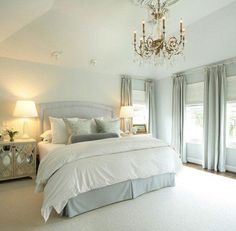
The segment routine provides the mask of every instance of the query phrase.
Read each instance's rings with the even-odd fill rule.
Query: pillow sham
[[[72,135],[71,138],[71,143],[75,143],[89,141],[104,139],[111,138],[117,138],[120,136],[116,133],[92,133],[94,134],[78,135]]]
[[[63,119],[65,123],[69,139],[72,135],[81,135],[90,134],[91,132],[91,120],[85,119],[77,119],[76,121],[74,120],[67,119]],[[68,143],[70,143],[69,141]]]
[[[64,120],[61,118],[49,117],[50,122],[51,126],[52,134],[52,143],[55,144],[66,144],[68,140],[68,133],[65,124]],[[77,118],[70,118],[68,120],[72,121],[76,121],[79,119]]]
[[[106,119],[102,120],[100,119],[95,119],[97,125],[97,129],[99,133],[115,133],[119,135],[120,131],[120,119]]]
[[[97,133],[98,132],[97,125],[95,119],[104,120],[104,117],[98,117],[96,118],[92,118],[91,121],[91,133]]]

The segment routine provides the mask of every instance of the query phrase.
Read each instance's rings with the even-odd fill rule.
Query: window
[[[186,143],[197,144],[202,144],[203,140],[203,116],[204,86],[204,82],[198,82],[196,83],[192,83],[187,85],[186,100],[185,122],[185,141]]]
[[[226,140],[227,146],[229,146],[235,148],[236,148],[236,90],[235,92],[236,84],[236,76],[231,76],[227,78],[227,101],[228,99],[227,106],[227,118],[226,124],[227,122],[226,133]]]
[[[236,102],[229,102],[227,105],[227,145],[230,146],[236,146]]]
[[[134,111],[133,124],[146,124],[147,122],[146,101],[145,103],[145,91],[139,90],[132,90],[133,102]]]
[[[196,104],[194,105],[190,105],[186,106],[186,112],[185,117],[186,115],[185,124],[185,138],[187,143],[194,143],[201,144],[203,141],[203,104]]]

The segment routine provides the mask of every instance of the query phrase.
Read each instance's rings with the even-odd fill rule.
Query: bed
[[[36,192],[44,192],[44,199],[41,212],[46,222],[47,221],[53,208],[56,212],[65,216],[72,217],[91,210],[114,203],[135,198],[145,193],[166,187],[175,186],[175,175],[181,167],[181,163],[178,155],[175,151],[162,141],[146,136],[133,136],[122,138],[113,138],[101,140],[90,141],[68,145],[60,145],[39,143],[40,158],[41,160],[36,180]],[[115,116],[114,109],[104,105],[82,102],[61,102],[59,103],[50,103],[40,105],[40,112],[41,132],[49,128],[49,116],[70,118],[71,117],[87,118],[102,117],[107,117],[112,118]]]

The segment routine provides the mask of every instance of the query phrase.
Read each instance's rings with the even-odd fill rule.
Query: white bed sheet
[[[66,145],[64,144],[57,144],[47,143],[42,141],[38,143],[38,145],[40,160],[41,160],[49,153],[58,148],[60,148]]]

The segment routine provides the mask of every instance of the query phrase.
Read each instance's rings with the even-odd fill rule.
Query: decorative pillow
[[[57,144],[67,144],[68,138],[68,133],[65,124],[64,120],[61,118],[59,118],[49,117],[51,125],[52,135],[52,143]],[[77,118],[71,118],[67,120],[73,121],[77,121],[79,119]]]
[[[72,135],[71,138],[71,143],[73,143],[89,141],[104,139],[111,138],[116,138],[120,136],[116,133],[93,133],[95,134],[79,135],[74,135],[76,136]]]
[[[105,119],[103,120],[99,119],[95,119],[97,126],[98,132],[101,133],[115,133],[119,135],[120,131],[120,119]]]
[[[67,129],[68,135],[68,143],[71,143],[71,136],[80,135],[92,134],[91,133],[91,124],[92,120],[82,119],[77,119],[77,121],[67,120],[69,119],[64,119],[65,124]]]
[[[104,118],[102,117],[97,117],[99,118],[95,118],[91,119],[91,133],[97,133],[98,132],[97,127],[97,125],[95,119],[104,120]]]
[[[83,119],[77,119],[77,121],[73,121],[68,119],[64,119],[64,120],[67,130],[69,136],[72,135],[79,135],[90,134],[91,132],[91,120]]]
[[[40,136],[43,140],[44,142],[48,142],[48,143],[52,142],[52,130],[47,130],[42,134]]]

